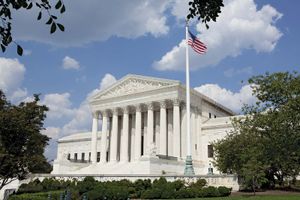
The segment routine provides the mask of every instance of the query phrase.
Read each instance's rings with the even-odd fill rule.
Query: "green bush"
[[[159,199],[161,196],[162,190],[157,188],[152,188],[154,189],[149,189],[143,192],[141,196],[142,199]]]
[[[49,195],[50,195],[52,199],[59,199],[61,194],[65,192],[63,191],[53,191],[51,192],[46,192],[32,193],[28,193],[16,195],[11,195],[9,198],[9,200],[43,200],[47,199]]]
[[[195,191],[191,190],[193,189],[187,188],[181,188],[181,189],[175,192],[174,197],[177,199],[193,198],[197,197],[196,196]]]
[[[197,196],[200,197],[217,197],[219,196],[219,192],[217,188],[212,186],[207,186],[209,187],[205,187],[198,191],[197,194],[198,192]]]
[[[231,188],[223,187],[225,186],[221,186],[219,187],[218,188],[219,196],[223,197],[228,196],[231,194]]]
[[[205,186],[207,185],[207,181],[204,179],[198,179],[197,181],[190,184],[191,189],[192,188],[201,189]]]

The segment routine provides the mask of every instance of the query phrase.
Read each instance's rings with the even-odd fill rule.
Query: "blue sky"
[[[43,133],[53,138],[45,154],[51,159],[55,158],[56,141],[59,137],[80,131],[89,131],[91,126],[91,117],[88,106],[88,97],[113,83],[117,80],[129,73],[179,80],[184,82],[184,45],[183,41],[185,34],[184,21],[187,11],[187,0],[128,0],[124,1],[116,0],[91,0],[87,2],[78,0],[66,0],[66,13],[58,17],[67,30],[63,33],[57,33],[50,35],[48,27],[42,23],[36,21],[37,13],[31,12],[14,13],[14,36],[25,50],[25,55],[21,57],[17,56],[15,47],[11,46],[8,51],[0,56],[0,88],[4,90],[10,100],[16,103],[25,100],[29,100],[33,93],[41,93],[42,103],[48,105],[50,109],[45,125],[46,129]],[[300,2],[296,0],[283,1],[261,0],[226,0],[221,14],[216,23],[210,23],[210,29],[206,30],[202,24],[194,20],[190,25],[192,32],[197,35],[208,47],[207,55],[199,56],[190,50],[191,74],[191,86],[237,112],[243,103],[252,103],[255,99],[251,95],[251,89],[247,83],[248,77],[269,72],[299,70],[300,63],[299,54],[300,50],[299,43],[300,27],[298,22]]]

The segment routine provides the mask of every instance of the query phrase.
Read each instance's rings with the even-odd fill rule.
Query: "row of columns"
[[[100,159],[100,163],[106,162],[107,158],[106,150],[108,146],[107,142],[107,138],[109,133],[108,126],[108,115],[107,111],[103,111],[99,112],[93,112],[93,118],[91,147],[91,159],[92,163],[97,163],[97,141],[98,123],[99,115],[101,112],[102,118],[102,125]],[[123,127],[121,132],[120,143],[120,161],[128,162],[129,158],[129,107],[127,106],[123,108]],[[167,146],[168,148],[167,139],[167,104],[165,100],[160,103],[160,113],[159,146],[159,150],[158,154],[163,155],[167,155]],[[138,160],[141,156],[142,148],[141,144],[142,142],[142,105],[135,105],[135,134],[134,145],[134,155],[130,155],[134,160]],[[173,103],[173,156],[180,158],[180,101],[176,99]],[[118,132],[119,128],[118,126],[119,108],[114,108],[112,112],[112,126],[110,138],[110,162],[117,162],[118,142]],[[148,156],[151,152],[149,147],[153,145],[154,133],[154,104],[152,103],[147,104],[147,131],[146,146],[144,155]]]

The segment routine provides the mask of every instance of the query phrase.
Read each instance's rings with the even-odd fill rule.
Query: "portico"
[[[100,92],[91,98],[89,103],[92,117],[90,133],[82,134],[78,135],[79,139],[73,140],[74,136],[68,136],[59,140],[58,158],[54,163],[54,168],[53,173],[98,174],[159,174],[163,173],[178,174],[183,174],[185,158],[186,158],[187,138],[186,130],[187,124],[187,117],[190,117],[192,157],[196,174],[202,174],[206,172],[206,168],[209,164],[209,158],[205,157],[206,148],[208,144],[204,142],[205,134],[204,128],[206,123],[212,120],[207,116],[224,117],[233,115],[233,112],[198,92],[192,89],[191,91],[191,116],[186,116],[185,87],[179,81],[135,75],[127,75],[108,88]],[[90,154],[90,159],[83,164],[72,164],[73,160],[77,160],[80,154]],[[70,146],[73,142],[78,143],[79,141],[84,143],[84,147],[79,145],[77,149]],[[230,126],[222,131],[219,137],[223,137]],[[206,116],[209,111],[210,115]]]

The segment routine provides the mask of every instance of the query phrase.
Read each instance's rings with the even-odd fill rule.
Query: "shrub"
[[[190,184],[191,189],[192,188],[201,189],[205,186],[207,185],[207,181],[204,179],[198,179],[197,181]]]
[[[207,186],[209,187],[205,187],[198,191],[198,195],[196,196],[201,197],[217,197],[219,196],[219,192],[217,188],[212,186]]]
[[[161,190],[157,188],[152,188],[154,189],[149,189],[143,192],[141,196],[142,199],[157,199],[161,198],[161,192],[162,192]]]
[[[193,198],[196,197],[195,193],[192,189],[186,188],[181,188],[181,189],[175,192],[174,196],[177,200],[178,199]]]
[[[223,187],[225,186],[221,186],[219,187],[218,188],[219,196],[223,197],[228,196],[231,194],[231,188]]]

